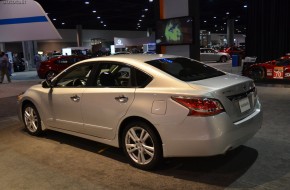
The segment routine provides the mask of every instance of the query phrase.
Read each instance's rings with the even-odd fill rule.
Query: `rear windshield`
[[[216,69],[191,59],[177,57],[179,58],[168,58],[152,60],[145,63],[147,63],[171,75],[183,81],[195,81],[210,78],[211,78],[219,76],[224,75],[226,74]]]

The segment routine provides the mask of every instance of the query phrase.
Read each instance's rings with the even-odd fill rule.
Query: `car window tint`
[[[84,65],[78,65],[69,70],[59,77],[62,77],[59,79],[57,79],[56,87],[81,87],[86,86],[86,83],[91,72],[93,67],[91,64],[88,64]]]
[[[131,77],[132,69],[128,66],[124,64],[122,64],[110,62],[111,63],[101,63],[99,67],[99,72],[97,72],[97,74],[95,82],[95,86],[102,87],[108,87],[119,88],[132,87],[131,82]]]
[[[151,82],[152,78],[152,77],[141,71],[137,69],[135,70],[136,74],[136,85],[139,87],[144,87],[148,85]]]
[[[290,65],[290,59],[279,59],[278,61],[277,59],[276,66],[285,66]]]
[[[154,60],[146,62],[147,63],[183,81],[194,81],[199,80],[225,75],[224,73],[212,67],[210,67],[206,65],[191,59],[177,57],[179,58],[167,58]]]

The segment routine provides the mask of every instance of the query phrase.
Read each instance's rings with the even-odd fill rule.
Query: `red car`
[[[245,70],[244,75],[249,76],[249,77],[255,79],[253,80],[272,79],[283,79],[290,80],[290,55],[286,55],[277,60],[274,60],[263,63],[260,63],[254,64],[250,66]]]
[[[44,79],[48,79],[48,80],[52,78],[57,74],[71,65],[77,62],[88,58],[84,56],[73,55],[71,56],[61,56],[55,57],[43,62],[42,61],[39,68],[37,71],[39,78]]]
[[[220,52],[224,52],[229,54],[230,56],[234,55],[238,55],[242,57],[240,58],[244,58],[245,56],[245,50],[235,46],[231,46],[233,47],[229,47],[225,49],[221,50],[220,51]]]

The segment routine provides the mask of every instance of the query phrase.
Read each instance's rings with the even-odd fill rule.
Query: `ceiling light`
[[[100,23],[103,23],[103,21],[100,21]]]
[[[139,21],[142,22],[141,18]]]
[[[108,25],[104,24],[104,28],[105,27]]]
[[[234,20],[237,22],[238,22],[238,19]]]
[[[205,19],[204,23],[208,22],[206,21]]]
[[[149,0],[149,2],[153,2],[153,0]]]
[[[62,24],[63,25],[65,25],[64,21]]]
[[[54,18],[52,19],[55,21],[58,19]]]
[[[242,6],[245,8],[247,8],[247,5]]]
[[[146,16],[144,15],[140,16],[144,18]]]
[[[228,15],[231,13],[227,12],[225,13]]]
[[[218,17],[215,16],[212,18],[216,19]]]
[[[96,13],[96,10],[91,11],[94,13]]]
[[[91,3],[89,1],[85,1],[86,6],[87,5]]]
[[[144,11],[148,11],[147,7],[146,9],[145,7]]]
[[[100,19],[102,17],[98,16],[97,19]]]

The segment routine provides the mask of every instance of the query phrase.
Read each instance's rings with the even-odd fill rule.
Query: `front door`
[[[54,80],[56,81],[53,87],[48,95],[48,104],[51,115],[47,122],[51,128],[52,127],[70,131],[81,132],[83,128],[83,118],[81,110],[82,101],[83,93],[86,88],[86,84],[87,82],[93,66],[89,64],[82,64],[76,66],[65,72],[60,76]]]

